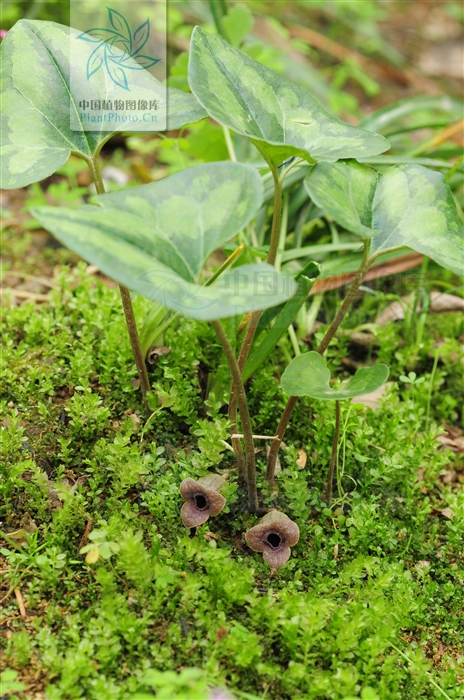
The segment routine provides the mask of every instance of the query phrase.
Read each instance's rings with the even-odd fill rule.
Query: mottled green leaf
[[[181,314],[202,320],[209,320],[231,316],[276,305],[295,294],[296,286],[292,279],[280,274],[269,265],[249,265],[233,268],[222,275],[213,285],[206,287],[198,284],[199,271],[212,251],[241,230],[261,206],[262,188],[260,178],[250,166],[234,163],[214,163],[191,168],[156,183],[97,197],[100,206],[86,206],[80,209],[42,207],[34,208],[33,215],[64,244],[121,284]]]
[[[209,114],[220,123],[250,138],[266,159],[276,165],[289,156],[298,155],[307,159],[335,161],[340,158],[351,158],[374,155],[384,152],[389,148],[389,143],[384,137],[347,124],[329,115],[311,95],[221,39],[196,26],[192,36],[189,70],[189,81],[192,91]]]
[[[372,229],[372,205],[378,178],[378,174],[372,169],[353,160],[348,161],[340,161],[334,164],[320,163],[312,168],[305,180],[305,186],[312,200],[321,208],[347,229],[364,238],[370,238],[374,233]]]
[[[460,275],[464,274],[464,232],[451,191],[442,174],[418,165],[408,165],[391,168],[380,178],[373,204],[373,228],[380,232],[372,238],[371,249],[372,254],[403,246],[407,246],[428,256],[444,267]]]
[[[104,143],[114,132],[128,129],[127,124],[116,125],[107,132],[108,126],[102,122],[102,131],[87,131],[80,119],[80,109],[71,91],[70,74],[70,43],[80,35],[76,30],[52,22],[21,20],[8,33],[1,45],[2,117],[1,151],[3,188],[21,187],[49,176],[62,166],[72,151],[88,160],[94,157]],[[192,94],[170,89],[168,93],[168,123],[166,128],[166,88],[147,72],[136,71],[138,81],[143,81],[149,99],[158,99],[159,103],[157,129],[177,128],[204,118],[205,113]],[[73,79],[87,83],[87,63],[95,49],[95,44],[76,40],[73,49]],[[106,95],[105,74],[98,69],[101,60],[95,55],[96,64],[91,61],[92,80],[101,81]],[[75,111],[79,130],[71,130],[71,110]],[[78,52],[79,61],[74,60]]]
[[[444,267],[460,275],[464,273],[464,247],[463,230],[452,194],[446,181],[440,173],[415,164],[400,165],[389,168],[381,175],[377,175],[367,166],[349,160],[331,165],[320,163],[313,167],[305,181],[305,185],[312,199],[341,225],[364,238],[371,238],[370,256],[405,246],[427,255]]]
[[[334,390],[330,385],[330,372],[323,357],[319,353],[312,351],[298,356],[292,360],[282,375],[281,382],[282,389],[287,394],[293,396],[307,396],[322,400],[338,400],[349,399],[371,393],[380,387],[387,380],[389,373],[388,367],[383,364],[378,364],[371,367],[365,367],[359,370],[355,374],[342,389]]]
[[[202,165],[182,171],[168,178],[149,184],[99,196],[95,198],[101,206],[119,210],[123,213],[130,214],[133,221],[132,241],[137,237],[141,247],[189,281],[196,281],[206,260],[214,250],[231,238],[246,225],[262,204],[263,188],[259,174],[250,166],[229,162],[220,162]]]

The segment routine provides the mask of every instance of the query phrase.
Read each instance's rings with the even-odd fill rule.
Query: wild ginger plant
[[[56,23],[36,20],[20,20],[7,34],[0,47],[2,70],[2,87],[1,188],[8,189],[23,187],[52,175],[64,165],[71,154],[82,158],[88,165],[97,193],[104,193],[105,189],[101,173],[101,148],[115,134],[128,129],[125,123],[113,124],[101,121],[101,130],[87,127],[73,89],[76,81],[83,85],[87,81],[86,66],[94,51],[94,44],[78,40],[81,33],[74,29]],[[167,128],[176,129],[204,118],[206,114],[192,95],[175,89],[167,89],[147,71],[138,71],[143,91],[150,100],[156,99],[158,107],[157,115],[161,131]],[[145,361],[141,348],[129,289],[120,283],[121,298],[144,401],[150,388]],[[104,71],[92,76],[97,82],[100,95],[107,95]],[[72,65],[72,81],[70,59],[71,41],[73,61],[82,68]],[[169,119],[166,111],[169,100]]]
[[[40,207],[33,209],[34,216],[64,244],[121,284],[123,291],[130,289],[179,314],[212,323],[232,375],[229,408],[239,479],[247,483],[249,512],[259,511],[252,420],[248,408],[245,383],[272,352],[299,312],[318,273],[318,266],[310,262],[293,278],[280,272],[279,246],[287,233],[282,223],[284,180],[297,169],[310,169],[305,181],[308,197],[336,221],[362,239],[363,257],[350,289],[316,352],[323,355],[348,311],[370,265],[385,251],[404,246],[419,250],[453,271],[458,271],[462,226],[448,185],[440,174],[414,163],[375,170],[365,162],[373,158],[378,163],[390,144],[383,136],[343,122],[327,114],[311,95],[219,38],[196,27],[192,37],[189,72],[192,95],[174,92],[169,103],[168,123],[173,128],[208,116],[252,142],[265,162],[256,166],[237,162],[215,163],[194,167],[154,183],[104,195],[97,155],[112,133],[71,132],[65,118],[75,106],[66,79],[65,45],[75,37],[75,31],[49,23],[19,22],[4,41],[8,123],[5,166],[7,187],[20,186],[53,173],[73,152],[90,164],[98,195],[92,204],[79,209]],[[338,400],[353,391],[372,391],[385,381],[389,370],[383,365],[360,371],[344,389],[327,392],[327,379],[318,384],[321,366],[312,353],[305,353],[292,361],[282,378],[282,388],[291,396],[277,428],[268,459],[267,479],[272,483],[277,452],[299,394],[335,399],[338,413]],[[273,184],[273,215],[266,263],[239,265],[238,249],[209,281],[204,268],[210,255],[246,227],[263,205],[263,180],[270,173]],[[18,64],[25,49],[36,61],[51,87],[49,95],[38,95],[32,80]],[[221,319],[249,314],[243,341],[238,352]],[[21,155],[18,123],[11,115],[26,94],[31,107],[21,124],[32,153]],[[274,322],[264,340],[257,335],[258,329]],[[141,350],[138,362],[139,374],[146,371]],[[237,410],[240,416],[245,452],[241,446]],[[127,322],[132,342],[135,337],[134,328]],[[336,455],[337,429],[332,452]],[[54,108],[61,98],[64,108]],[[328,481],[332,483],[333,459]]]

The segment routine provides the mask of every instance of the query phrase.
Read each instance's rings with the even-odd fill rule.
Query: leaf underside
[[[388,366],[380,363],[371,367],[366,367],[359,370],[355,374],[342,389],[334,390],[330,385],[330,372],[322,356],[318,352],[310,351],[294,358],[283,373],[281,380],[282,389],[286,394],[294,396],[307,396],[321,400],[337,400],[350,399],[373,392],[385,383],[389,374]]]
[[[192,36],[189,70],[189,83],[193,93],[206,110],[216,121],[250,138],[269,163],[278,164],[288,157],[295,155],[308,159],[335,161],[340,158],[350,158],[377,155],[389,149],[389,143],[384,137],[347,124],[329,115],[311,95],[218,37],[209,34],[197,26]]]
[[[2,162],[1,187],[8,188],[22,187],[51,175],[66,162],[71,152],[87,159],[93,158],[105,141],[116,131],[127,130],[127,124],[121,124],[109,131],[105,131],[106,124],[102,122],[100,131],[86,131],[79,116],[81,110],[71,92],[70,65],[70,47],[73,40],[73,79],[87,83],[87,65],[96,45],[85,41],[77,41],[78,31],[53,22],[20,20],[8,33],[1,45],[2,117],[1,155]],[[171,129],[195,122],[205,117],[205,113],[193,95],[176,90],[167,90],[168,118],[166,126],[166,88],[147,72],[136,71],[139,80],[143,82],[147,99],[159,101],[157,130]],[[104,98],[110,81],[100,69],[92,77],[99,98]],[[80,130],[71,130],[71,109],[80,125]],[[90,73],[99,65],[91,62]]]
[[[305,181],[306,188],[313,201],[344,227],[363,238],[371,238],[370,251],[371,256],[405,246],[413,249],[428,256],[444,267],[461,276],[464,272],[464,246],[463,229],[451,191],[443,176],[437,172],[415,164],[394,166],[379,175],[367,166],[351,161],[341,161],[331,165],[320,163],[313,167]]]

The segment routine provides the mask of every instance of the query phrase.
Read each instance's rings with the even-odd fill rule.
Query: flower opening
[[[255,551],[262,552],[264,560],[273,568],[277,569],[285,565],[289,558],[291,553],[291,547],[297,543],[299,538],[299,527],[288,516],[276,510],[272,510],[264,516],[259,524],[249,530],[246,534],[246,540],[248,545]]]
[[[193,528],[199,526],[208,520],[210,516],[215,516],[219,514],[225,506],[226,500],[219,492],[220,488],[225,484],[224,479],[219,475],[211,474],[196,481],[190,478],[185,479],[180,486],[180,493],[185,502],[181,509],[181,515],[184,526],[188,528]]]

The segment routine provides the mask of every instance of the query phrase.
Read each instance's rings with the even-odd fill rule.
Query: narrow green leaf
[[[443,112],[450,115],[450,119],[458,119],[462,117],[462,101],[445,95],[435,96],[424,96],[420,95],[403,99],[380,109],[368,115],[360,122],[360,126],[372,132],[378,132],[398,122],[403,118],[411,114],[417,114],[423,110]]]
[[[371,238],[370,256],[376,256],[383,252],[405,246],[427,255],[444,267],[462,276],[464,269],[463,229],[452,194],[445,179],[441,174],[420,165],[409,165],[393,166],[378,176],[367,166],[348,160],[330,166],[321,162],[314,166],[304,182],[311,198],[332,217],[346,228],[364,238]]]
[[[262,364],[271,354],[293,321],[306,300],[313,284],[314,280],[301,275],[298,282],[298,287],[295,296],[288,300],[282,310],[277,316],[273,325],[262,341],[257,347],[253,349],[245,365],[243,372],[243,381],[249,379]]]
[[[155,302],[153,308],[145,319],[142,326],[139,330],[139,336],[140,344],[143,356],[145,357],[149,349],[161,333],[160,329],[164,327],[166,317],[169,313],[168,309]]]
[[[384,137],[347,124],[329,115],[311,95],[218,37],[209,34],[199,27],[193,31],[189,67],[189,81],[192,91],[209,114],[220,123],[250,138],[268,162],[278,164],[288,157],[296,155],[311,161],[321,159],[333,161],[343,157],[352,158],[379,154],[389,149],[389,143]]]
[[[103,144],[115,132],[128,130],[127,123],[111,126],[102,122],[100,131],[87,131],[80,115],[82,111],[72,93],[70,75],[70,61],[71,41],[73,41],[73,79],[87,84],[87,65],[96,44],[77,40],[79,31],[52,22],[20,20],[8,33],[1,45],[2,117],[1,150],[2,167],[1,174],[1,186],[8,189],[24,186],[49,176],[62,166],[72,152],[87,159],[93,158]],[[187,123],[193,123],[205,117],[205,113],[192,94],[170,89],[167,94],[169,114],[167,115],[166,88],[146,71],[136,71],[138,78],[149,100],[158,100],[159,104],[156,130],[179,128]],[[99,60],[96,55],[97,64],[92,63],[92,69],[96,74],[91,78],[101,82],[100,95],[105,96],[107,91],[104,73],[98,70]],[[80,129],[71,130],[71,114],[72,110]]]
[[[330,387],[330,372],[323,357],[316,352],[310,351],[293,359],[284,372],[281,379],[281,385],[284,392],[292,396],[307,396],[321,400],[338,400],[349,399],[373,392],[385,383],[390,372],[386,365],[380,364],[360,369],[348,382],[344,388],[335,390]]]

